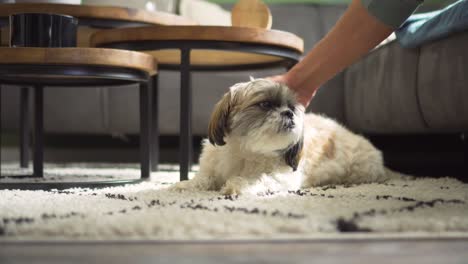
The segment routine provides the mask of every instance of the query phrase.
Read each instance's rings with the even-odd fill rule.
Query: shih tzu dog
[[[175,184],[171,189],[180,190],[211,190],[220,191],[224,194],[240,194],[259,183],[268,180],[286,188],[305,188],[322,185],[379,182],[400,176],[384,167],[381,152],[364,138],[351,132],[332,120],[315,114],[305,114],[303,106],[297,103],[294,93],[285,85],[265,79],[256,79],[251,81],[234,85],[230,89],[215,106],[209,125],[209,140],[204,140],[200,163],[200,169],[193,179]],[[268,189],[273,185],[268,184]]]

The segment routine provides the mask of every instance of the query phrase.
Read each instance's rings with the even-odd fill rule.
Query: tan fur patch
[[[301,149],[297,155],[296,156],[295,161],[296,159],[296,164],[300,164],[299,163],[302,158],[303,152],[303,148],[301,148]]]
[[[331,135],[327,140],[322,147],[322,150],[325,157],[329,159],[333,159],[335,156],[335,134],[331,134]]]

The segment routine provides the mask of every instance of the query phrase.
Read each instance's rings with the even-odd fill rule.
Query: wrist
[[[314,95],[317,88],[311,83],[306,80],[302,80],[300,75],[296,75],[294,68],[284,75],[284,82],[289,88],[295,92],[298,101],[306,108],[309,104]]]

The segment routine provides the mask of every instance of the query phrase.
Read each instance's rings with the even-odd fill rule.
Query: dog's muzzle
[[[294,119],[294,114],[291,110],[288,110],[281,112],[282,121],[281,128],[282,131],[289,131],[295,128],[295,123],[293,117]]]
[[[283,129],[288,131],[293,129],[295,128],[295,124],[293,120],[285,120],[287,121],[283,121]]]

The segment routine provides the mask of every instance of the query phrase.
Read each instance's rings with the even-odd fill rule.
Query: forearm
[[[309,52],[303,60],[294,67],[284,76],[287,84],[298,94],[300,102],[307,105],[315,91],[321,85],[330,79],[345,68],[350,65],[368,52],[393,32],[392,28],[386,25],[368,13],[367,9],[361,4],[360,0],[353,0],[344,14],[339,20],[331,31]]]

